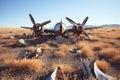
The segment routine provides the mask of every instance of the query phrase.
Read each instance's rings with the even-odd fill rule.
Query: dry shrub
[[[96,51],[97,50],[98,51],[103,49],[103,47],[97,43],[93,43],[89,46],[91,46],[92,50]]]
[[[88,57],[93,57],[94,56],[94,52],[90,49],[91,48],[87,46],[81,49],[83,54]]]
[[[108,63],[104,60],[97,60],[96,62],[97,66],[101,69],[100,70],[104,71],[104,72],[110,68],[110,64]]]
[[[97,44],[104,48],[112,47],[111,46],[111,45],[107,43],[102,42],[98,42]]]
[[[25,80],[33,80],[33,78],[28,76],[28,77],[25,78]]]
[[[112,39],[110,40],[107,41],[107,42],[113,45],[116,45],[120,43],[116,40]]]
[[[70,46],[65,44],[60,44],[58,48],[59,51],[64,51],[62,52],[68,53],[70,48]]]
[[[103,48],[107,48],[111,46],[110,44],[101,42],[96,42],[94,43],[90,43],[90,48],[91,46],[92,50],[102,50]]]
[[[39,46],[42,47],[46,50],[50,50],[51,48],[48,44],[44,43]]]
[[[0,54],[0,59],[5,60],[10,59],[14,59],[16,55],[17,54],[10,53],[6,53],[4,54]]]
[[[52,66],[52,70],[54,70],[58,65],[65,73],[69,73],[72,72],[73,68],[72,67],[70,64],[66,64],[60,63],[58,64],[53,64]]]
[[[62,51],[57,51],[53,54],[57,57],[61,57],[66,55],[66,53]]]
[[[120,62],[120,55],[114,55],[110,60],[113,62]]]
[[[68,52],[69,54],[69,47],[65,44],[60,44],[57,50],[55,51],[54,56],[59,57],[65,56]]]
[[[76,47],[77,47],[81,49],[82,48],[87,45],[87,43],[83,41],[78,43],[77,42]]]
[[[0,47],[0,51],[4,51],[9,49],[1,46]]]
[[[95,36],[92,35],[92,41],[100,41],[101,39],[99,37]]]
[[[119,50],[115,48],[106,48],[100,51],[100,55],[110,58],[111,58],[115,55],[116,55],[120,54]]]
[[[7,33],[3,35],[1,35],[2,40],[3,39],[9,39],[11,35],[12,34],[7,34]]]
[[[28,47],[24,50],[27,50],[31,52],[37,51],[36,50],[37,48],[33,46],[29,46],[31,47]]]
[[[16,69],[19,68],[23,69],[26,68],[29,70],[33,70],[37,72],[39,72],[39,71],[44,65],[43,61],[42,61],[38,59],[29,59],[17,60],[13,59],[15,60],[6,60],[5,63],[6,68],[7,67],[11,67]]]
[[[120,42],[117,42],[116,47],[119,48],[120,48]]]
[[[6,41],[6,45],[8,45],[8,46],[16,44],[17,41],[15,39],[11,39],[11,40]]]
[[[82,54],[88,57],[93,57],[94,55],[94,53],[91,48],[89,43],[85,42],[79,42],[76,46],[82,50]]]

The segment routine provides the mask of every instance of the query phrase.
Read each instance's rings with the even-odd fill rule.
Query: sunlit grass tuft
[[[110,68],[110,64],[104,60],[97,60],[96,63],[99,68],[104,72]]]
[[[69,53],[69,46],[65,44],[60,44],[58,48],[54,53],[54,56],[59,57],[65,56],[65,55]]]
[[[42,61],[38,59],[29,59],[17,60],[13,59],[15,60],[5,60],[5,66],[7,67],[16,68],[17,70],[17,68],[21,69],[25,69],[26,68],[31,71],[33,70],[34,71],[39,72],[39,71],[44,65],[43,61]]]
[[[79,48],[80,48],[82,52],[82,54],[88,57],[93,57],[94,55],[94,53],[90,46],[90,44],[86,42],[80,42],[76,45],[78,49]]]
[[[58,63],[60,64],[56,63],[58,64],[53,64],[52,66],[52,70],[54,70],[58,65],[65,73],[69,73],[72,72],[73,69],[71,65],[69,64],[68,64]]]
[[[104,56],[108,58],[112,58],[115,54],[116,55],[120,54],[119,50],[115,48],[106,48],[100,51],[100,55]]]

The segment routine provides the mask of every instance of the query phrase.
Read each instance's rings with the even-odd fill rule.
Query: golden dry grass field
[[[50,73],[54,70],[56,66],[60,66],[63,70],[66,75],[65,79],[63,80],[76,80],[75,78],[79,76],[81,71],[79,57],[81,54],[83,55],[87,57],[93,58],[95,56],[97,57],[97,61],[96,62],[99,68],[105,73],[110,75],[114,77],[118,80],[120,80],[120,27],[106,27],[102,28],[90,30],[87,30],[87,32],[91,35],[92,39],[93,40],[87,40],[89,39],[79,41],[76,43],[67,43],[54,45],[51,41],[52,39],[49,37],[40,37],[36,39],[31,40],[29,41],[34,41],[34,40],[38,41],[42,41],[35,45],[31,45],[26,47],[12,47],[11,45],[15,44],[16,43],[16,39],[11,39],[10,36],[15,35],[19,35],[25,33],[31,33],[31,31],[29,30],[18,28],[0,28],[0,80],[42,80],[43,77]],[[21,51],[27,49],[34,51],[34,50],[39,47],[41,47],[45,48],[45,55],[40,57],[37,59],[29,59],[17,60],[16,57],[19,53]],[[82,52],[80,55],[79,53],[70,53],[69,49],[73,48],[75,47],[79,48],[83,51]],[[61,79],[56,79],[59,80]]]

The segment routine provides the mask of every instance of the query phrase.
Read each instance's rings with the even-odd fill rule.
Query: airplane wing
[[[44,32],[47,33],[54,33],[54,29],[45,29]]]
[[[95,29],[100,28],[104,28],[102,27],[85,27],[84,30]],[[68,26],[66,30],[66,31],[70,32],[74,32],[74,31],[71,26]]]
[[[21,26],[21,28],[29,29],[33,29],[31,27],[27,27]]]
[[[66,31],[71,32],[75,31],[72,29],[66,29]]]
[[[86,27],[83,29],[87,30],[92,29],[102,28],[104,27]]]

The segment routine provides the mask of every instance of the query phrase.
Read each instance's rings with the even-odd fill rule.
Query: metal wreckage
[[[77,42],[77,41],[82,39],[86,37],[87,38],[91,40],[92,38],[85,30],[100,28],[103,28],[101,27],[85,27],[86,22],[88,21],[88,17],[85,18],[82,23],[77,23],[71,19],[67,17],[66,16],[66,20],[70,22],[72,25],[73,26],[69,26],[67,27],[62,21],[62,19],[60,22],[56,23],[56,25],[52,28],[54,29],[48,29],[43,27],[52,21],[49,20],[41,23],[36,23],[32,15],[30,13],[29,15],[30,19],[33,25],[33,27],[27,27],[21,26],[21,28],[29,29],[32,30],[32,34],[23,33],[22,35],[17,35],[11,36],[12,39],[16,39],[17,41],[16,40],[16,45],[14,46],[27,46],[31,44],[32,43],[27,42],[29,41],[25,39],[31,39],[35,37],[47,36],[42,34],[46,33],[48,36],[49,34],[51,39],[51,34],[56,38],[58,42],[56,43],[60,43],[64,42],[65,38],[66,39],[70,42],[75,42],[73,43]],[[83,34],[86,35],[82,38],[81,35]]]
[[[44,33],[50,33],[54,34],[55,37],[58,36],[66,37],[66,35],[68,39],[69,37],[71,41],[71,36],[73,35],[69,34],[71,32],[76,35],[77,35],[77,39],[81,34],[84,34],[87,38],[92,39],[91,36],[84,30],[91,29],[102,28],[100,27],[95,27],[85,28],[84,26],[88,19],[88,17],[87,17],[83,20],[82,24],[78,23],[77,23],[71,19],[67,17],[66,16],[67,21],[68,21],[73,25],[72,28],[67,29],[65,24],[62,21],[57,23],[54,27],[54,29],[45,29],[44,26],[52,21],[49,20],[41,23],[35,23],[35,21],[31,14],[29,14],[30,19],[33,24],[33,27],[29,28],[31,27],[25,27],[21,26],[21,28],[30,29],[32,30],[32,34],[31,35],[27,35],[25,34],[21,36],[23,37],[19,38],[21,39],[17,38],[17,42],[16,41],[17,46],[27,46],[28,43],[23,39],[27,39],[42,35]],[[88,58],[84,59],[80,58],[80,67],[84,75],[82,79],[83,80],[116,80],[115,78],[104,73],[99,69],[96,63],[96,58],[91,59],[93,60],[88,60]],[[33,56],[34,57],[38,58],[36,57],[43,55],[44,53],[43,54],[44,49],[40,48],[39,48],[33,53],[31,53],[28,51],[23,52],[17,56],[17,59],[29,58],[30,60]],[[52,73],[52,74],[45,77],[45,80],[55,80],[58,74],[58,71],[61,71],[61,75],[60,73],[59,76],[62,76],[64,78],[65,75],[63,70],[58,65],[55,70]],[[73,53],[74,52],[82,52],[78,49],[74,49]],[[17,37],[12,36],[14,37],[10,37],[12,38],[16,38]],[[76,79],[79,80],[81,80],[81,78]]]
[[[62,21],[62,19],[60,22],[56,23],[56,25],[52,28],[54,29],[50,29],[44,28],[45,25],[51,22],[50,20],[40,23],[35,23],[35,21],[31,14],[29,14],[30,19],[33,24],[33,27],[27,27],[21,26],[21,28],[30,29],[32,30],[32,35],[33,37],[38,36],[39,36],[44,33],[52,33],[56,36],[60,35],[63,36],[67,36],[65,35],[69,36],[67,35],[71,32],[77,35],[77,36],[81,36],[79,35],[83,33],[84,35],[85,33],[85,37],[86,36],[90,39],[92,39],[90,36],[85,30],[91,29],[102,28],[100,27],[84,27],[87,21],[88,21],[88,17],[86,17],[83,21],[81,25],[81,23],[77,23],[71,19],[67,17],[66,16],[67,21],[69,21],[73,26],[70,27],[69,25],[67,29],[67,27]]]
[[[78,78],[74,80],[118,80],[116,79],[115,78],[104,73],[99,69],[96,63],[96,58],[94,58],[90,61],[89,62],[88,58],[84,59],[80,58],[80,67],[84,75],[83,77],[82,75],[82,79],[78,77]],[[56,80],[57,75],[59,70],[61,71],[61,74],[58,75],[64,77],[62,79],[64,80],[65,75],[63,69],[62,71],[62,67],[61,69],[58,65],[56,68],[50,76],[47,76],[45,80]]]

